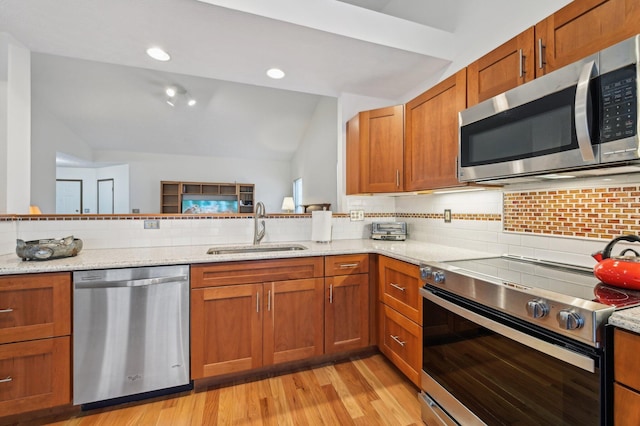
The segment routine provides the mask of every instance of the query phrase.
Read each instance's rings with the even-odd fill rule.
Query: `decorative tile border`
[[[484,221],[498,221],[502,220],[502,216],[499,214],[491,214],[469,213],[452,213],[451,218],[454,220],[461,220]],[[444,220],[444,213],[398,213],[393,216],[400,218],[416,218],[429,219]]]
[[[640,185],[607,187],[509,192],[504,192],[504,231],[606,239],[623,234],[640,234]]]
[[[245,214],[153,214],[149,215],[141,214],[133,214],[129,215],[125,214],[103,215],[93,214],[71,215],[0,215],[0,222],[23,221],[93,221],[116,220],[188,220],[211,219],[253,219],[254,215],[250,212]],[[267,214],[264,218],[275,219],[306,219],[311,218],[311,213],[303,214]],[[341,218],[350,216],[347,213],[333,213],[331,216]]]

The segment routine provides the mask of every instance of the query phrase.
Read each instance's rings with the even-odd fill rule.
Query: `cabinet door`
[[[420,376],[422,357],[422,327],[407,318],[403,315],[383,304],[380,305],[381,321],[379,341],[379,345],[382,352],[416,385],[420,387]]]
[[[0,345],[0,416],[14,414],[67,404],[71,403],[71,374],[70,337],[61,337]]]
[[[534,29],[530,28],[467,66],[468,75],[467,102],[469,107],[534,79]]]
[[[265,300],[263,305],[266,309],[263,324],[263,359],[264,365],[268,365],[304,359],[323,354],[324,278],[319,278],[264,283]]]
[[[360,168],[361,156],[360,147],[361,149],[359,122],[360,114],[358,114],[346,123],[346,194],[349,195],[361,193],[360,182]]]
[[[48,273],[46,274],[32,274],[0,277],[0,343],[23,341],[70,334],[71,312],[70,302],[71,294],[71,279],[69,273]]]
[[[582,0],[572,2],[541,22],[536,25],[536,46],[543,47],[542,64],[536,64],[536,72],[538,76],[557,69],[590,55],[609,46],[632,36],[640,32],[640,5],[637,0]]]
[[[248,284],[246,285],[214,287],[192,290],[191,297],[191,375],[195,379],[247,370],[262,366],[262,284]]]
[[[405,158],[404,162],[405,172],[405,190],[411,191],[440,188],[461,185],[458,180],[457,173],[458,138],[458,112],[466,108],[466,70],[465,68],[411,101],[407,103],[405,114]]]
[[[365,192],[394,192],[403,190],[403,158],[404,136],[404,105],[397,106],[362,112],[360,116],[360,131],[363,142],[361,169],[362,185],[361,190]]]
[[[331,277],[325,279],[325,353],[332,353],[350,350],[368,346],[369,342],[369,274],[356,274]]]
[[[382,302],[394,309],[418,324],[422,325],[422,319],[423,305],[419,290],[422,286],[418,266],[383,256],[379,256],[378,276],[379,292]]]

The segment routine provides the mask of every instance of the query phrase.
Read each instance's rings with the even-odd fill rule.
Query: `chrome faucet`
[[[266,228],[265,222],[263,219],[261,222],[261,230],[259,224],[259,219],[265,218],[266,211],[263,202],[257,202],[255,211],[254,220],[254,235],[253,244],[255,245],[259,244],[264,237]]]

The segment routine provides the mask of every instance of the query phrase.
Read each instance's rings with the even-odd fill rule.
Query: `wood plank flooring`
[[[129,425],[362,425],[422,425],[417,397],[418,389],[379,353],[365,358],[355,358],[342,362],[315,367],[261,380],[208,389],[204,391],[172,398],[158,399],[149,402],[126,405],[77,414],[73,418],[46,424],[58,426]]]

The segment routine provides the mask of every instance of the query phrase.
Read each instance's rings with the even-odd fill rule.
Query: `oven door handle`
[[[497,333],[555,358],[592,373],[595,373],[595,362],[592,358],[539,339],[500,323],[487,318],[442,298],[431,292],[423,288],[419,290],[423,297],[447,310],[448,310],[466,319]]]

